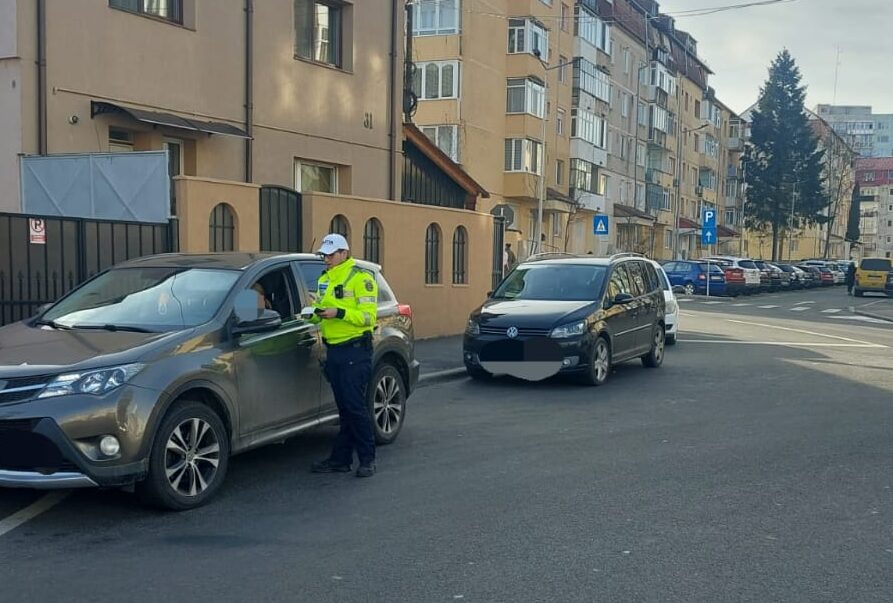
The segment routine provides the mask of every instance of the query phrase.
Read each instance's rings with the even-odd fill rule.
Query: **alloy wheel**
[[[172,431],[166,444],[165,473],[169,484],[174,491],[183,496],[194,497],[204,493],[215,480],[220,460],[220,446],[218,435],[208,422],[198,418],[191,418],[183,421]]]
[[[603,339],[599,339],[596,345],[593,361],[593,365],[596,375],[597,382],[602,382],[607,379],[609,368],[609,355],[607,343]]]
[[[376,423],[383,434],[390,434],[399,428],[404,408],[401,389],[396,377],[386,374],[379,381],[376,387],[373,402],[373,410]]]

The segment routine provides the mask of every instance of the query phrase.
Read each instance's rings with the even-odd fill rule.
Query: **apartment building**
[[[863,219],[862,226],[863,257],[875,256],[893,257],[893,157],[883,157],[881,158],[860,158],[855,161],[856,179],[859,185],[862,198],[861,210]]]
[[[818,104],[815,113],[829,124],[839,133],[858,155],[865,157],[886,157],[893,156],[893,114],[874,114],[872,106],[859,106]]]
[[[570,174],[571,96],[574,73],[572,61],[574,20],[572,4],[558,0],[526,0],[507,3],[495,0],[420,0],[413,5],[412,32],[413,89],[419,103],[412,120],[446,153],[462,166],[491,194],[481,208],[508,218],[507,239],[521,258],[536,250],[549,251],[577,248],[572,236],[580,231],[572,222],[584,221],[568,194]],[[541,199],[543,210],[541,241],[537,245],[536,236]],[[593,213],[588,206],[582,213]]]

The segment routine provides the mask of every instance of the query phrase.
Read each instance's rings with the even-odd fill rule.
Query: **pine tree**
[[[748,167],[745,216],[747,228],[761,230],[770,229],[772,234],[772,260],[779,260],[779,239],[782,232],[823,222],[828,218],[822,214],[830,203],[823,185],[822,167],[823,155],[804,108],[805,88],[800,85],[801,75],[795,61],[787,50],[783,50],[769,67],[769,79],[762,89],[757,107],[752,114],[751,139],[752,150]]]
[[[860,224],[861,212],[861,194],[859,184],[856,183],[853,191],[845,238],[846,241],[852,244],[859,244],[861,236]]]

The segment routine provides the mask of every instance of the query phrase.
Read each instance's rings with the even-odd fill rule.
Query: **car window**
[[[676,270],[675,266],[678,264],[675,262],[668,262],[662,265],[665,272],[671,273],[676,271]]]
[[[739,262],[739,266],[746,269],[756,269],[757,267],[754,262],[753,262],[749,260],[744,260]]]
[[[396,301],[395,295],[380,272],[376,274],[376,279],[378,286],[378,305],[386,304],[390,304]]]
[[[859,267],[863,270],[872,271],[891,271],[891,260],[882,258],[868,258],[861,260]]]
[[[534,264],[520,265],[502,282],[493,295],[493,299],[512,299],[578,301],[594,301],[599,298],[603,289],[606,270],[604,265],[584,264]]]
[[[248,287],[256,293],[258,302],[258,308],[264,308],[276,311],[284,322],[292,319],[298,314],[295,305],[296,293],[292,273],[289,267],[280,267],[264,274]]]
[[[648,285],[648,292],[653,291],[656,289],[661,289],[662,285],[656,273],[653,264],[646,262],[642,265],[644,265],[646,277],[646,282]]]
[[[624,294],[633,295],[633,291],[630,282],[630,278],[625,266],[621,264],[614,267],[611,278],[609,288],[609,293],[610,299],[614,299],[618,294]]]
[[[641,262],[633,261],[626,264],[631,280],[633,295],[638,296],[646,295],[649,291],[649,290],[645,283],[645,274]]]
[[[654,269],[657,277],[659,281],[661,288],[666,291],[670,291],[672,288],[668,278],[663,268],[654,267]]]

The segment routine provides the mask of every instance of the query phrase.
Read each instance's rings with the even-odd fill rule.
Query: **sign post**
[[[708,251],[708,258],[711,245],[716,245],[717,235],[716,209],[704,208],[703,213],[701,239],[702,246],[706,246]],[[706,290],[708,298],[710,294],[711,268],[711,263],[707,259]]]

